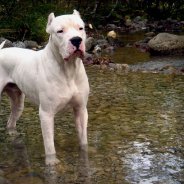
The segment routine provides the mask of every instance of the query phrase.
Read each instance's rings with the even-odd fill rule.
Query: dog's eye
[[[56,32],[58,33],[63,33],[63,30],[59,30],[59,31]]]
[[[85,28],[81,27],[80,26],[79,30],[83,30]]]

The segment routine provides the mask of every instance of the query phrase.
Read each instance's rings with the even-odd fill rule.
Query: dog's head
[[[85,38],[86,40],[85,26],[83,20],[82,20],[78,11],[74,10],[73,14],[68,15],[64,15],[56,17],[55,17],[53,13],[50,14],[48,18],[48,24],[47,22],[46,32],[50,34],[51,36],[50,42],[51,40],[58,49],[59,53],[65,61],[69,61],[72,58],[77,58],[75,57],[83,58],[85,51]]]

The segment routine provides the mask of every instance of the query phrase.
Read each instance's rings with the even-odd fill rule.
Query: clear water
[[[38,109],[26,101],[25,105],[25,109],[17,125],[19,136],[11,137],[6,133],[6,122],[10,111],[8,99],[4,94],[0,109],[0,184],[71,184],[97,184],[179,184],[184,183],[184,80],[184,76],[178,75],[150,74],[136,73],[122,74],[111,71],[104,71],[88,66],[87,69],[91,89],[88,106],[89,116],[88,136],[89,142],[89,149],[88,154],[80,153],[72,113],[73,111],[58,113],[55,119],[55,143],[58,157],[61,162],[56,168],[49,168],[44,165],[44,150],[38,114]]]
[[[115,50],[115,52],[108,53],[112,60],[113,61],[116,63],[117,63],[135,64],[145,62],[150,60],[150,54],[147,52],[142,52],[133,46],[136,41],[143,40],[144,38],[144,32],[140,32],[142,33],[127,34],[119,35],[118,39],[122,41],[125,45],[125,47],[120,47]]]
[[[5,95],[2,101],[0,115],[0,182],[17,184],[28,183],[34,184],[47,183],[125,183],[180,183],[184,182],[184,95],[184,76],[133,73],[126,75],[122,75],[107,71],[98,71],[88,66],[87,71],[89,77],[91,89],[88,108],[89,114],[89,125],[88,129],[89,145],[89,150],[88,155],[81,156],[78,147],[78,143],[72,116],[72,112],[59,113],[56,118],[55,133],[55,139],[57,154],[61,162],[55,171],[48,171],[44,164],[44,152],[41,132],[38,115],[38,109],[26,102],[24,112],[17,126],[20,136],[12,138],[6,134],[5,126],[9,112],[9,102]]]

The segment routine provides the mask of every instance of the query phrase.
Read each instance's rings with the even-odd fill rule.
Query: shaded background
[[[126,19],[133,18],[140,15],[143,19],[147,18],[149,20],[158,20],[170,18],[175,19],[180,21],[184,19],[184,13],[183,15],[184,5],[184,1],[180,0],[174,1],[176,0],[97,0],[93,1],[87,0],[37,0],[0,0],[0,35],[6,37],[11,40],[15,40],[24,38],[27,39],[32,39],[38,41],[46,41],[48,36],[45,32],[45,26],[47,21],[48,13],[53,12],[57,15],[71,13],[73,9],[77,9],[81,13],[82,17],[86,23],[91,23],[98,27],[100,25],[105,25],[108,23],[114,23],[119,26],[125,25]]]

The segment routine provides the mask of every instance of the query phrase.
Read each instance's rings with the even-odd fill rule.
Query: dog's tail
[[[3,48],[6,41],[7,40],[3,41],[0,45],[0,49],[2,49]]]

